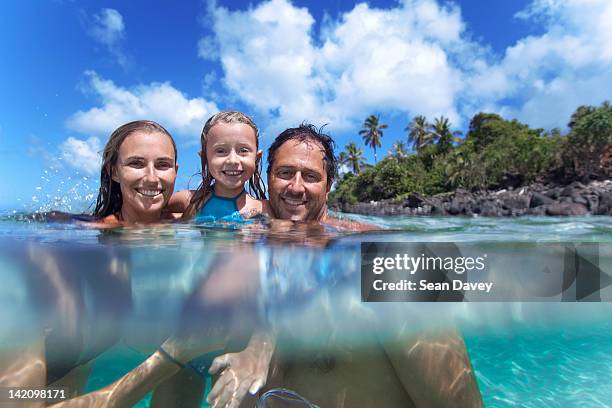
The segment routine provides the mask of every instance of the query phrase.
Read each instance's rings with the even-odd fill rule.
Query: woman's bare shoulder
[[[112,214],[102,218],[94,218],[90,220],[84,221],[86,220],[82,220],[76,221],[81,225],[92,228],[103,229],[109,229],[119,227],[123,225],[119,218],[116,214]]]

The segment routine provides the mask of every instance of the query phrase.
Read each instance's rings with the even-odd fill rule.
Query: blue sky
[[[238,109],[250,114],[262,130],[262,148],[267,148],[276,133],[305,120],[318,125],[326,123],[340,150],[350,141],[362,143],[357,133],[366,115],[378,113],[387,124],[380,156],[387,152],[395,141],[407,139],[403,128],[417,114],[449,117],[455,128],[464,130],[472,114],[481,111],[497,112],[508,118],[517,118],[535,127],[565,127],[571,112],[580,104],[598,104],[612,96],[612,3],[607,0],[438,1],[434,0],[375,1],[360,3],[341,1],[274,0],[253,2],[235,1],[111,1],[107,2],[55,0],[46,2],[12,1],[0,4],[0,170],[4,174],[0,188],[0,209],[32,210],[39,208],[81,209],[97,188],[99,153],[112,130],[126,121],[145,118],[158,121],[172,132],[178,142],[180,170],[176,188],[186,188],[189,177],[198,170],[197,143],[203,122],[217,110]],[[372,151],[362,146],[368,160],[373,161]]]

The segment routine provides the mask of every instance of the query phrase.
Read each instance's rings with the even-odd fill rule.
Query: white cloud
[[[612,87],[612,24],[612,3],[606,0],[536,0],[524,11],[517,14],[517,18],[527,19],[531,22],[545,24],[545,33],[539,36],[530,36],[522,39],[506,50],[504,58],[498,63],[483,67],[477,75],[469,79],[472,98],[494,107],[509,116],[515,116],[531,125],[548,128],[565,126],[571,114],[579,105],[586,104],[596,105],[609,98]],[[514,104],[504,104],[503,98],[514,98]]]
[[[428,117],[446,115],[457,126],[480,110],[494,111],[543,127],[564,126],[573,110],[581,104],[597,104],[608,97],[612,85],[612,2],[605,0],[536,0],[516,17],[544,27],[544,35],[525,37],[507,49],[501,58],[494,56],[487,45],[475,42],[467,31],[459,7],[431,0],[404,0],[392,8],[378,9],[362,3],[336,18],[326,16],[318,33],[313,32],[315,21],[308,9],[294,6],[287,0],[268,0],[248,9],[233,11],[209,2],[209,21],[213,34],[200,41],[199,55],[205,59],[217,55],[223,69],[223,83],[232,95],[268,117],[276,128],[297,124],[305,119],[318,123],[330,122],[335,130],[354,126],[370,113],[393,113],[424,114]]]
[[[95,137],[91,137],[86,140],[81,140],[71,137],[70,137],[60,145],[60,152],[63,162],[69,166],[81,171],[88,175],[93,175],[100,171],[102,146],[99,139]]]
[[[218,57],[217,49],[214,40],[214,38],[210,37],[202,37],[198,42],[198,56],[205,60],[209,60],[213,61],[217,59]]]
[[[431,0],[407,1],[396,8],[385,10],[373,9],[365,4],[360,4],[336,21],[327,20],[318,42],[312,32],[314,19],[306,8],[295,7],[285,0],[271,0],[246,11],[230,11],[222,7],[212,8],[210,15],[227,88],[239,98],[260,111],[271,115],[278,127],[293,125],[307,119],[317,123],[331,122],[335,128],[345,127],[373,111],[396,110],[430,114],[443,114],[457,120],[456,99],[461,88],[460,73],[450,62],[451,49],[460,48],[463,26],[458,9],[441,7]]]
[[[93,15],[90,19],[86,19],[87,31],[96,41],[106,46],[109,52],[116,58],[118,63],[124,67],[129,65],[130,59],[126,53],[122,49],[121,43],[125,36],[125,26],[122,15],[116,9],[104,8],[98,13]]]
[[[93,24],[91,27],[91,34],[100,42],[107,45],[113,45],[119,42],[123,38],[125,27],[122,15],[116,10],[106,8],[108,9],[103,9],[97,14],[93,15]]]
[[[190,99],[168,82],[154,82],[147,85],[138,85],[129,89],[118,86],[111,80],[103,79],[95,71],[87,71],[85,74],[88,81],[86,87],[101,99],[101,106],[84,111],[78,111],[67,120],[67,127],[72,130],[87,134],[108,136],[114,129],[127,122],[135,120],[146,119],[156,121],[173,133],[188,136],[194,140],[198,140],[202,125],[210,116],[218,111],[217,106],[212,102],[207,101],[202,98],[194,98]]]

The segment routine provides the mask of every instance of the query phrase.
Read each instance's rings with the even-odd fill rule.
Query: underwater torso
[[[245,191],[243,190],[234,197],[222,197],[215,194],[214,189],[211,196],[208,200],[207,200],[195,217],[195,221],[198,222],[214,220],[218,220],[226,217],[230,217],[234,218],[239,217],[239,212],[237,202]]]

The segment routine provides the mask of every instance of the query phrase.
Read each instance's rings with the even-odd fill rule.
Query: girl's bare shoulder
[[[263,212],[263,204],[262,200],[259,200],[253,197],[249,194],[245,192],[245,202],[243,207],[239,209],[241,214],[249,218],[259,214]]]

